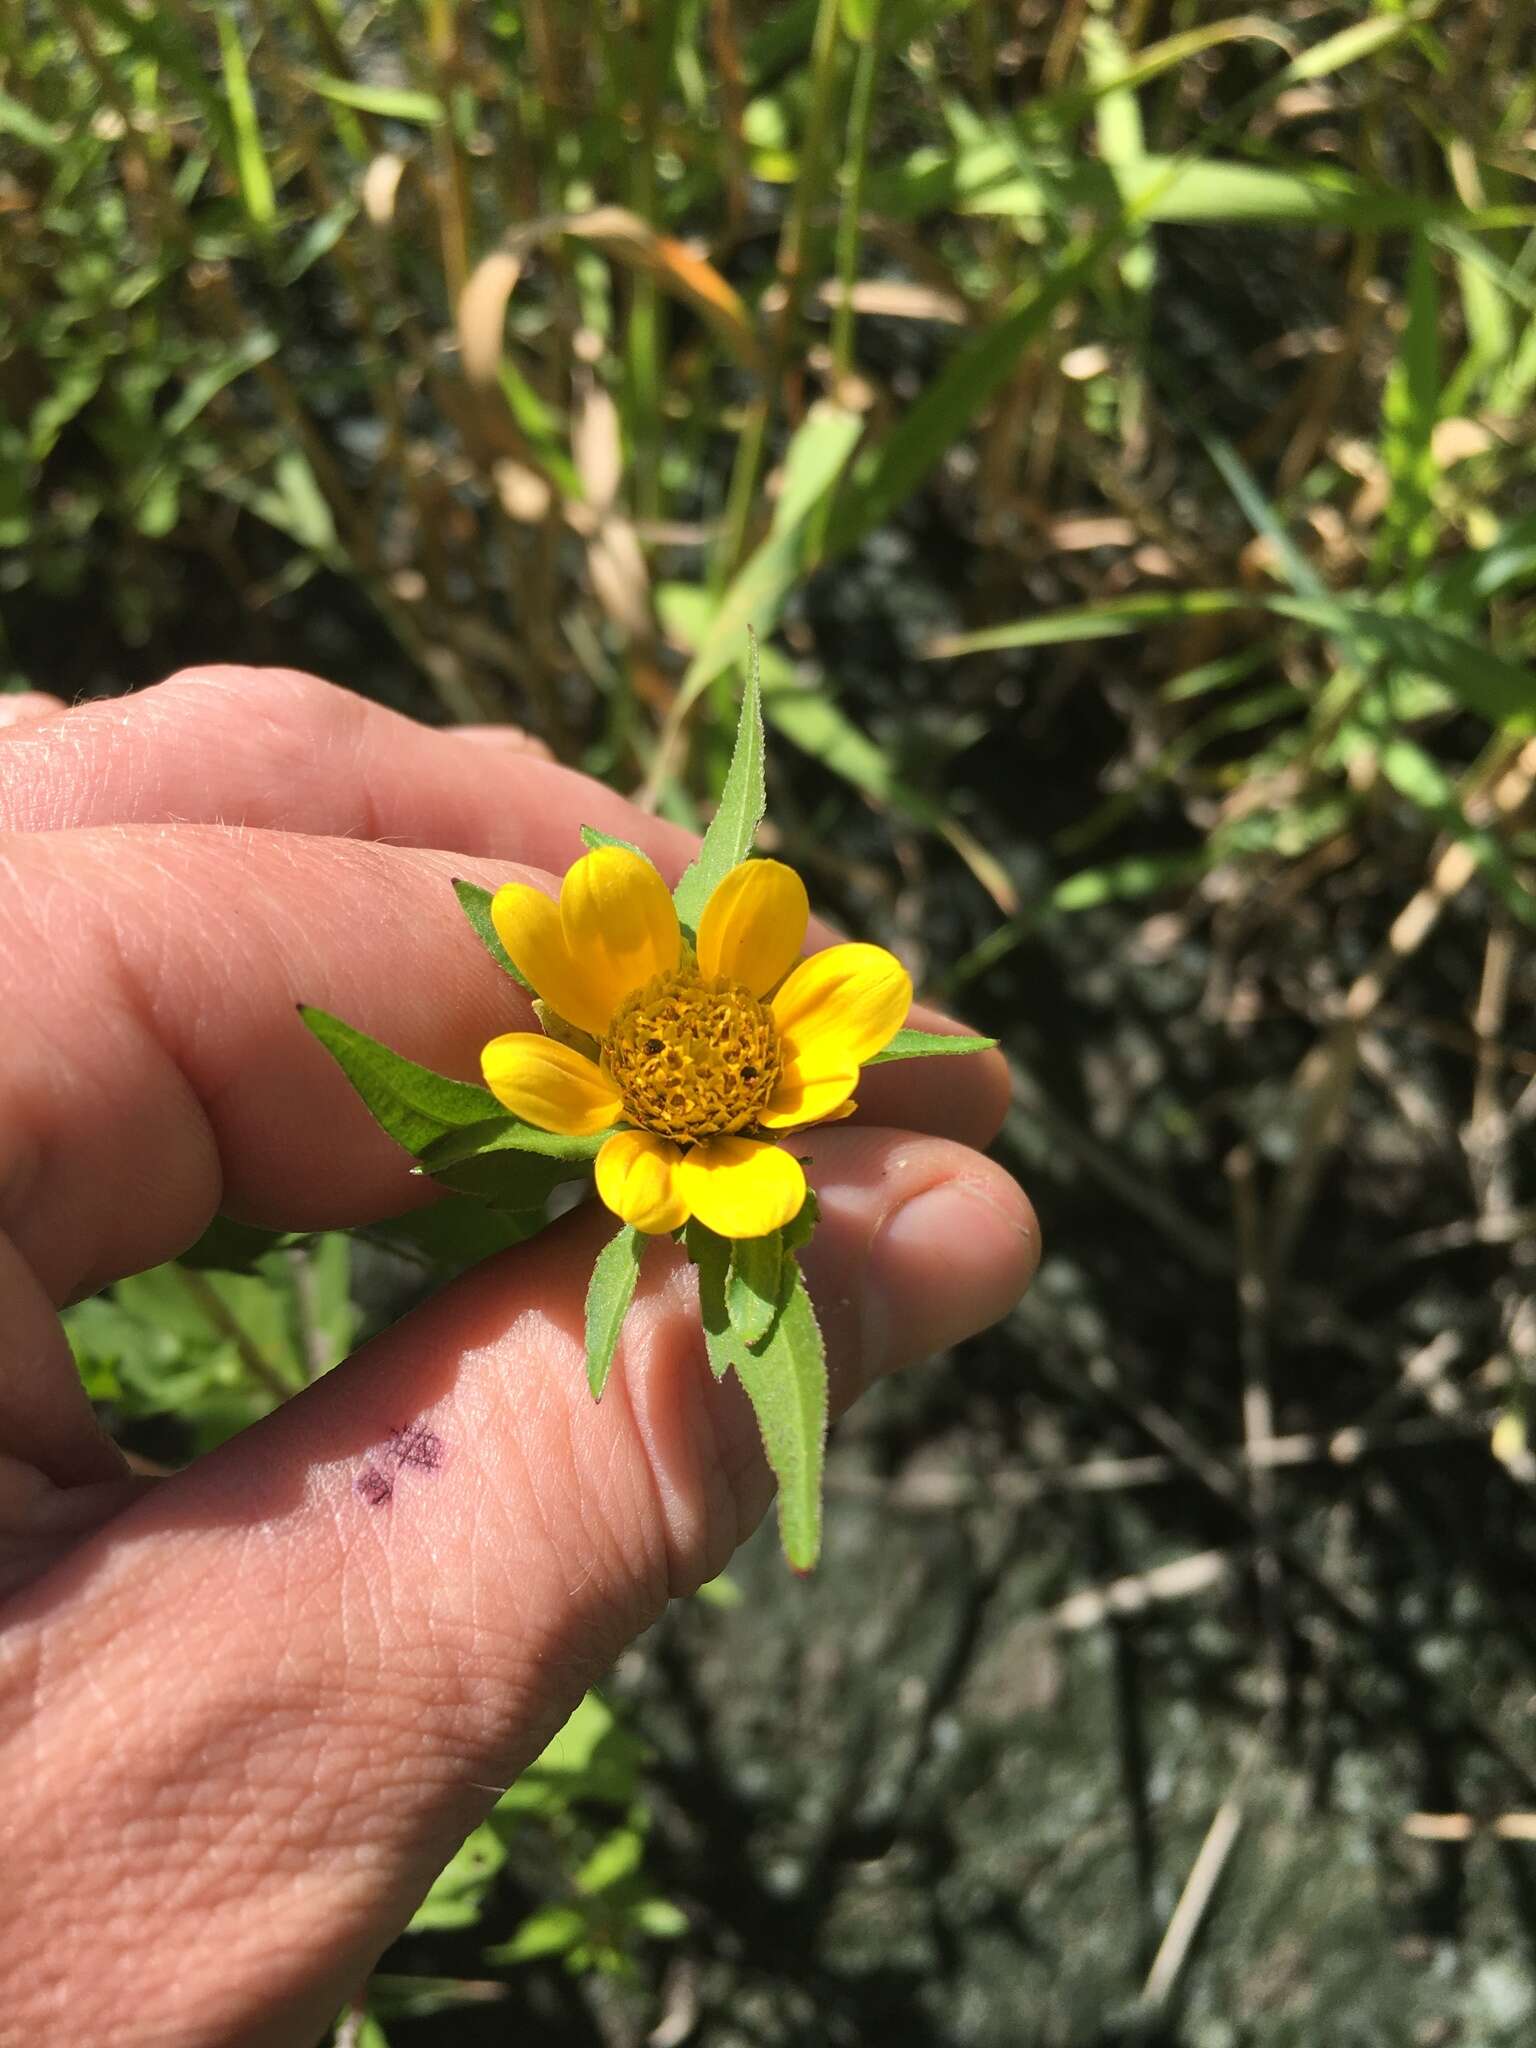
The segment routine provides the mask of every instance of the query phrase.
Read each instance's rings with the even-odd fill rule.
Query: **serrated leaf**
[[[783,1307],[760,1351],[738,1346],[734,1366],[756,1414],[768,1460],[779,1484],[779,1531],[786,1559],[796,1571],[812,1570],[819,1556],[821,1536],[821,1489],[828,1410],[828,1384],[823,1341],[801,1274],[789,1261],[791,1277]]]
[[[779,1308],[784,1261],[783,1232],[776,1230],[760,1237],[731,1241],[725,1290],[727,1315],[733,1332],[747,1345],[759,1344],[768,1334]]]
[[[991,1037],[955,1034],[945,1034],[903,1029],[880,1051],[864,1062],[865,1067],[888,1062],[935,1055],[967,1055],[993,1049],[999,1041]]]
[[[496,931],[491,913],[493,892],[466,880],[454,879],[453,886],[458,901],[473,929],[492,959],[530,994],[535,992],[508,955]]]
[[[416,1157],[444,1134],[496,1119],[505,1113],[487,1089],[438,1074],[405,1058],[337,1018],[309,1005],[300,1005],[302,1022],[331,1054],[381,1127]]]
[[[684,924],[694,929],[717,882],[748,857],[766,806],[765,745],[756,639],[749,639],[749,659],[734,748],[719,805],[703,839],[699,855],[684,874],[673,895],[679,917]]]
[[[800,1210],[782,1229],[781,1235],[783,1252],[789,1255],[809,1241],[820,1220],[819,1202],[814,1190],[808,1189]]]
[[[634,1296],[646,1240],[644,1234],[625,1224],[600,1252],[594,1264],[585,1304],[585,1334],[588,1382],[595,1401],[601,1398],[626,1316]]]

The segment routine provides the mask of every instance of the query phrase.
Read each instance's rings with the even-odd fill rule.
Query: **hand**
[[[303,997],[440,1070],[472,1075],[484,1040],[529,1020],[461,923],[447,884],[461,872],[489,884],[566,867],[583,821],[638,842],[673,876],[689,858],[689,838],[532,752],[428,730],[292,672],[213,669],[122,701],[20,720],[0,735],[0,1565],[7,1593],[0,1675],[7,1911],[0,1919],[0,2041],[293,2045],[315,2037],[408,1917],[445,1859],[619,1651],[676,1596],[719,1572],[771,1495],[750,1409],[705,1367],[687,1264],[658,1244],[601,1407],[584,1386],[582,1300],[604,1222],[590,1207],[465,1277],[263,1423],[171,1480],[135,1481],[91,1415],[55,1307],[183,1250],[220,1210],[269,1227],[323,1229],[395,1214],[424,1192],[293,1014]],[[1037,1256],[1033,1215],[1012,1180],[976,1152],[1000,1122],[1004,1063],[990,1056],[869,1073],[861,1121],[813,1134],[823,1223],[804,1261],[830,1347],[835,1409],[871,1380],[987,1325],[1023,1292]],[[399,1429],[428,1431],[437,1453],[376,1505],[361,1477]]]

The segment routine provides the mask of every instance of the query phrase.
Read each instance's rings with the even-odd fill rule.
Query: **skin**
[[[297,999],[319,1003],[426,1064],[472,1077],[485,1038],[533,1024],[516,990],[488,969],[448,892],[452,876],[555,884],[587,822],[638,842],[674,880],[693,843],[514,736],[431,732],[296,672],[222,668],[186,674],[128,700],[67,711],[40,697],[0,700],[0,1523],[0,1869],[0,2042],[71,2039],[109,2048],[301,2043],[316,2038],[408,1917],[445,1859],[622,1649],[667,1603],[721,1571],[772,1497],[752,1417],[733,1380],[711,1380],[698,1334],[691,1271],[669,1245],[654,1247],[603,1404],[586,1395],[581,1330],[587,1275],[610,1225],[592,1205],[466,1276],[259,1426],[170,1480],[135,1480],[91,1416],[57,1320],[57,1306],[184,1249],[218,1210],[273,1227],[331,1227],[377,1219],[428,1197],[293,1015]],[[804,1261],[828,1340],[836,1411],[874,1378],[956,1342],[1004,1314],[1029,1282],[1039,1246],[1032,1210],[1009,1176],[981,1155],[1005,1107],[1006,1069],[991,1056],[872,1070],[856,1121],[809,1134],[824,1221]]]

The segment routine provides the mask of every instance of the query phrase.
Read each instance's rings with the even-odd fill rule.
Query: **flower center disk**
[[[782,1058],[772,1012],[742,984],[727,977],[704,978],[691,968],[656,977],[627,999],[614,1017],[603,1047],[603,1063],[620,1093],[628,1120],[639,1127],[682,1143],[737,1133],[752,1125],[768,1104],[779,1079]]]

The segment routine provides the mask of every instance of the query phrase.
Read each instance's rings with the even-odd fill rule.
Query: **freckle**
[[[368,1465],[355,1481],[355,1491],[369,1506],[378,1507],[390,1502],[393,1492],[392,1482],[374,1466]]]

